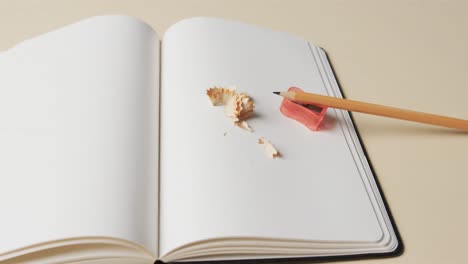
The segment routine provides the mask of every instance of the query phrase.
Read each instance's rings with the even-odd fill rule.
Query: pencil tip
[[[273,92],[274,94],[279,95],[280,95],[280,92]]]

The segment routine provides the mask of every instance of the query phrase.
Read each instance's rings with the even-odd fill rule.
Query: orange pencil
[[[339,98],[304,92],[272,92],[278,95],[282,96],[292,101],[299,101],[302,103],[316,104],[334,108],[356,112],[369,114],[404,120],[452,128],[468,131],[468,120],[459,119],[450,117],[426,113],[375,104]]]

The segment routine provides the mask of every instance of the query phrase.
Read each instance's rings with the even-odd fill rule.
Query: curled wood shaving
[[[225,115],[233,118],[237,121],[241,121],[246,119],[252,116],[254,108],[254,104],[251,98],[247,96],[244,92],[243,94],[237,94],[229,100],[227,102],[225,106]]]
[[[214,87],[208,89],[206,93],[209,98],[214,106],[224,105],[224,112],[226,116],[232,118],[235,125],[243,129],[248,131],[252,131],[251,127],[244,121],[253,115],[255,105],[252,99],[245,93],[237,94],[234,89],[225,88],[221,87]]]
[[[236,93],[233,89],[217,87],[212,87],[214,88],[209,88],[206,93],[209,98],[214,106],[222,105],[226,105],[227,101],[229,101]]]

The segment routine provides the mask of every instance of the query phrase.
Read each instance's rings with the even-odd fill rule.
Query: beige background
[[[138,17],[150,24],[162,35],[166,28],[180,19],[193,16],[215,16],[238,20],[300,35],[322,47],[327,51],[344,92],[348,98],[374,102],[468,119],[468,1],[433,0],[429,1],[408,0],[404,1],[260,1],[212,1],[208,0],[192,1],[60,1],[56,0],[14,1],[0,0],[0,50],[5,50],[23,40],[93,15],[112,13],[123,13]],[[468,135],[451,130],[357,114],[353,114],[375,170],[381,183],[405,245],[405,253],[398,258],[358,261],[364,263],[468,263]]]

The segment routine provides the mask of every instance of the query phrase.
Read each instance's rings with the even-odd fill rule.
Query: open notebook
[[[282,115],[279,110],[281,98],[271,92],[297,86],[307,91],[338,97],[342,96],[324,51],[301,38],[251,25],[211,18],[188,18],[170,27],[162,39],[145,23],[131,17],[115,15],[91,18],[24,42],[0,54],[0,260],[4,263],[60,263],[87,260],[138,263],[192,261],[305,259],[313,257],[393,255],[400,251],[401,245],[350,117],[346,111],[329,109],[326,118],[334,123],[322,131],[312,132],[300,124]],[[239,91],[248,93],[256,102],[256,117],[249,122],[255,131],[250,133],[233,126],[219,110],[213,108],[204,91],[211,86],[235,85]],[[256,141],[261,136],[267,137],[283,153],[280,159],[266,158]]]

